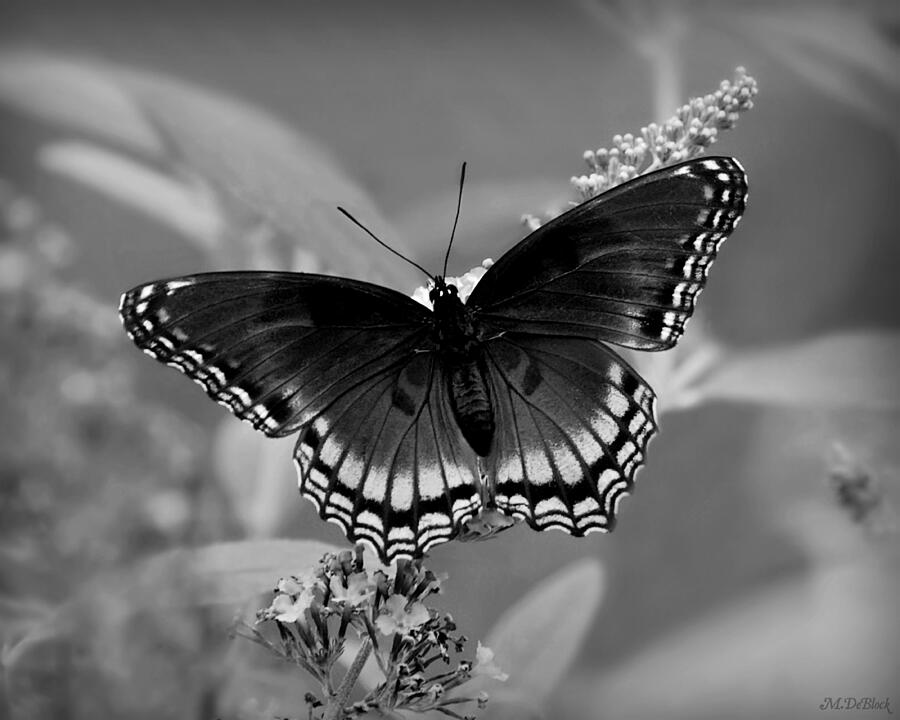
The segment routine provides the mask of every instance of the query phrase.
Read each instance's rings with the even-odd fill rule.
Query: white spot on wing
[[[413,500],[413,479],[411,475],[405,473],[394,475],[392,479],[390,500],[391,508],[396,511],[404,511],[411,508]]]
[[[603,451],[593,434],[584,428],[579,428],[577,432],[573,434],[573,439],[578,450],[585,462],[589,465],[599,459]]]
[[[538,485],[542,485],[553,482],[553,477],[552,470],[546,456],[543,452],[533,449],[525,450],[525,466],[529,481],[533,484]]]
[[[185,280],[179,280],[175,281],[172,281],[165,284],[164,287],[166,294],[170,294],[174,291],[184,287],[190,286],[194,284],[193,281]]]
[[[629,409],[629,399],[621,391],[616,388],[608,388],[606,395],[606,404],[610,411],[618,418],[623,417]]]
[[[636,450],[636,446],[630,442],[626,442],[618,452],[616,460],[620,466],[624,466],[626,462],[630,459]]]
[[[363,511],[356,517],[356,524],[358,528],[361,527],[370,528],[379,534],[383,533],[384,527],[380,517],[369,511]]]
[[[600,506],[598,502],[592,498],[587,498],[574,505],[573,509],[574,515],[578,518],[583,518],[583,517],[594,513],[600,510]]]
[[[560,498],[548,498],[537,503],[534,513],[536,519],[548,519],[552,517],[560,518],[568,524],[572,523],[569,519],[568,510]]]
[[[395,542],[414,543],[415,539],[415,536],[411,528],[407,527],[392,527],[388,534],[388,542]]]
[[[387,490],[387,480],[388,476],[385,468],[379,465],[373,463],[365,480],[362,490],[365,499],[380,502],[385,501]]]
[[[422,532],[435,529],[436,528],[448,528],[452,523],[452,519],[442,513],[436,513],[435,512],[423,514],[419,520],[419,531]]]
[[[362,460],[352,453],[348,453],[341,465],[339,476],[340,482],[349,490],[356,491],[361,483],[364,468],[364,464]]]
[[[328,435],[324,440],[319,450],[319,456],[322,461],[331,467],[336,467],[343,449],[338,441],[332,435]]]
[[[695,257],[689,257],[684,261],[683,273],[684,279],[693,279],[693,266],[695,262]]]
[[[560,476],[565,483],[571,485],[575,485],[583,479],[584,470],[582,466],[567,444],[563,443],[555,443],[551,451],[554,463]]]
[[[444,493],[444,485],[443,474],[438,464],[429,464],[431,465],[420,466],[419,471],[418,483],[419,495],[423,500],[427,500],[439,497]]]
[[[591,426],[600,438],[603,443],[607,445],[614,441],[618,434],[618,427],[610,415],[602,409],[597,408],[591,418]]]
[[[600,475],[597,482],[598,484],[598,489],[602,492],[617,482],[621,479],[620,473],[611,469],[605,469]]]

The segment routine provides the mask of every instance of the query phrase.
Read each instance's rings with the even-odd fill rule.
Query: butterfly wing
[[[418,557],[430,547],[455,537],[462,523],[480,511],[481,503],[473,451],[465,444],[447,401],[447,381],[436,353],[418,353],[386,371],[346,389],[303,428],[294,454],[303,494],[314,501],[322,518],[337,523],[352,541],[367,540],[387,563],[396,557]]]
[[[466,305],[476,309],[482,322],[498,332],[508,331],[588,337],[642,350],[663,350],[675,345],[694,309],[696,298],[705,285],[708,271],[724,239],[732,232],[744,211],[747,194],[746,176],[740,164],[730,157],[709,157],[666,168],[639,177],[587,201],[541,227],[501,257],[478,282]]]
[[[486,344],[485,353],[498,418],[494,449],[488,460],[495,505],[504,513],[525,519],[534,529],[559,528],[575,536],[613,529],[618,500],[632,488],[635,472],[643,460],[648,442],[656,430],[654,393],[641,377],[615,353],[596,340],[548,335],[509,333]]]
[[[270,272],[229,272],[188,276],[140,286],[123,295],[119,314],[128,333],[141,350],[189,375],[212,398],[269,436],[279,437],[301,432],[295,453],[302,493],[314,501],[322,517],[338,523],[351,540],[369,540],[384,558],[414,555],[455,535],[461,522],[479,510],[480,498],[471,458],[448,407],[445,386],[430,338],[431,312],[410,298],[377,285],[328,276]]]

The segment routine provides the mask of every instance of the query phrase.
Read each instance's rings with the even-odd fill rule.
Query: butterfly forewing
[[[366,540],[388,561],[396,557],[418,556],[433,545],[454,538],[461,523],[479,511],[481,504],[473,454],[463,439],[447,403],[446,382],[436,355],[420,352],[396,366],[343,391],[301,433],[295,454],[302,493],[314,502],[323,518],[338,523],[351,541]]]
[[[371,284],[325,276],[269,272],[239,272],[193,275],[140,286],[123,295],[120,308],[122,322],[134,342],[149,355],[186,373],[212,398],[271,437],[292,434],[323,407],[332,386],[351,383],[395,362],[421,344],[430,315],[425,308],[399,293]]]
[[[538,229],[497,261],[472,292],[468,304],[477,310],[484,322],[496,330],[589,337],[637,349],[658,350],[673,346],[681,335],[722,241],[732,232],[744,210],[747,193],[746,175],[735,159],[712,156],[670,167],[639,177],[582,204]]]
[[[523,518],[536,529],[555,527],[577,536],[596,530],[612,530],[618,499],[631,489],[635,472],[643,461],[647,444],[656,430],[653,392],[634,370],[601,343],[587,339],[510,333],[489,343],[486,350],[498,416],[498,430],[494,452],[489,459],[496,505],[504,512]]]

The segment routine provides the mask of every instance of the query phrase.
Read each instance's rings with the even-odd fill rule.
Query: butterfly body
[[[647,383],[607,343],[643,351],[672,348],[682,333],[720,247],[743,214],[747,193],[745,172],[733,158],[709,157],[647,173],[589,200],[542,226],[503,255],[484,275],[464,303],[454,285],[434,276],[430,309],[397,291],[348,278],[285,272],[229,272],[192,275],[141,285],[123,295],[119,312],[127,333],[143,351],[189,375],[212,398],[268,436],[298,435],[295,457],[301,493],[314,503],[321,517],[339,525],[351,541],[367,541],[385,560],[419,555],[433,545],[468,534],[487,516],[523,520],[536,529],[557,528],[576,536],[613,529],[619,502],[630,490],[656,428],[655,395]]]
[[[461,302],[456,285],[446,283],[442,277],[433,278],[434,287],[430,293],[434,316],[434,337],[441,362],[447,369],[447,389],[454,417],[467,443],[479,456],[484,457],[490,453],[495,428],[494,415],[484,363],[481,332],[474,314]]]

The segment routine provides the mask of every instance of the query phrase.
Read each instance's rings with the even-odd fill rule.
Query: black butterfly
[[[629,490],[656,427],[654,392],[605,342],[652,352],[672,347],[680,337],[721,243],[736,227],[746,204],[746,173],[735,159],[709,156],[643,175],[581,204],[533,232],[492,265],[463,305],[455,286],[435,275],[430,295],[433,311],[398,291],[346,278],[289,272],[227,272],[193,275],[142,285],[124,294],[119,311],[127,333],[145,353],[186,373],[215,400],[272,438],[299,433],[295,454],[301,492],[315,503],[322,518],[338,523],[351,541],[369,541],[384,560],[414,556],[463,532],[465,523],[491,508],[540,530],[556,526],[575,536],[613,529],[618,501]]]

